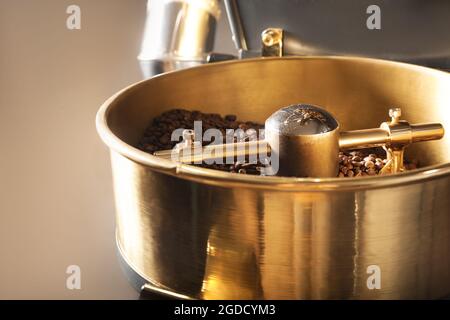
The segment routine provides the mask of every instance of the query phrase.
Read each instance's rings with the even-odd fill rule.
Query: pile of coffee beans
[[[373,149],[369,149],[349,151],[350,152],[344,151],[339,152],[339,170],[338,177],[349,177],[372,176],[379,174],[386,164],[387,162],[385,151],[380,148],[375,148]],[[417,161],[408,162],[406,160],[404,164],[406,170],[417,169]]]
[[[259,129],[263,129],[265,125],[254,122],[248,122],[239,121],[235,115],[227,115],[223,117],[215,113],[203,113],[199,111],[190,111],[182,109],[174,109],[165,112],[154,118],[146,130],[138,146],[139,149],[152,154],[157,151],[172,149],[179,141],[171,141],[171,136],[173,131],[180,128],[187,129],[194,129],[194,121],[202,121],[202,134],[207,130],[211,128],[220,129],[224,138],[226,135],[226,129],[241,129],[248,134],[248,136],[255,134]],[[350,177],[371,176],[378,175],[387,162],[386,155],[383,149],[379,148],[368,149],[349,151],[343,151],[339,152],[339,170],[338,177]],[[260,171],[264,164],[258,163],[242,163],[237,161],[233,164],[199,164],[198,166],[235,173],[245,174],[260,175]],[[411,170],[417,168],[417,161],[405,161],[405,170]],[[205,141],[205,145],[211,143]]]
[[[240,129],[247,133],[249,137],[259,130],[264,128],[264,125],[254,122],[246,121],[239,121],[235,115],[225,115],[224,117],[215,113],[203,113],[199,111],[190,111],[182,109],[174,109],[165,112],[154,118],[146,130],[138,146],[142,150],[152,154],[157,151],[172,149],[179,141],[171,141],[171,136],[173,131],[178,128],[189,129],[194,129],[194,121],[202,121],[202,135],[207,130],[211,128],[219,129],[224,137],[226,137],[226,129]],[[236,173],[260,175],[259,168],[263,165],[259,163],[257,164],[241,163],[237,162],[233,164],[200,164],[197,166]],[[211,142],[204,142],[205,146]],[[225,141],[220,142],[225,144]]]

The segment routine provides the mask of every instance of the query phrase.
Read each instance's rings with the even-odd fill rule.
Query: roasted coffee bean
[[[165,144],[164,145],[169,143],[170,139],[170,135],[167,133],[163,135],[159,140],[161,144]]]
[[[264,125],[253,122],[246,122],[238,121],[236,115],[229,114],[223,117],[216,113],[203,113],[199,111],[191,111],[180,109],[174,109],[165,112],[154,118],[149,126],[146,130],[143,137],[140,142],[138,147],[142,150],[153,154],[155,151],[171,149],[180,141],[171,141],[171,137],[172,131],[179,128],[186,129],[194,129],[194,121],[201,121],[203,133],[210,128],[214,128],[219,129],[222,133],[225,140],[220,143],[225,143],[226,129],[234,129],[241,128],[246,131],[241,139],[246,140],[258,138],[259,129],[263,129]],[[246,174],[259,174],[257,166],[263,166],[262,164],[254,163],[248,164],[235,164],[215,164],[211,165],[201,164],[201,167],[232,172],[237,172],[244,167]],[[209,142],[204,142],[203,145],[209,144]],[[236,142],[236,137],[232,138]]]
[[[225,118],[226,121],[233,122],[237,120],[237,119],[236,115],[226,115]]]
[[[352,164],[355,168],[359,168],[361,166],[361,162],[357,161],[353,161],[355,162],[352,162]]]
[[[373,161],[371,160],[367,160],[365,163],[365,167],[369,169],[373,168],[375,165]],[[371,157],[369,157],[369,159],[374,159]]]
[[[348,169],[344,177],[353,177],[370,176],[374,175],[379,174],[387,162],[386,155],[385,151],[381,148],[374,148],[370,149],[354,150],[349,152],[345,151],[339,152],[339,167],[340,173],[344,166]],[[405,160],[405,170],[412,170],[418,167],[413,164],[418,162],[416,161],[409,161]],[[344,165],[342,160],[345,159],[346,156],[351,158],[350,164],[354,167],[350,169],[350,165]],[[339,177],[343,175],[338,174]]]

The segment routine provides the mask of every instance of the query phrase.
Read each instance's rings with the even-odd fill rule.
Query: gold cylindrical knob
[[[427,123],[423,124],[415,124],[411,125],[412,137],[412,142],[416,142],[434,140],[440,139],[444,136],[445,132],[444,127],[439,123]]]

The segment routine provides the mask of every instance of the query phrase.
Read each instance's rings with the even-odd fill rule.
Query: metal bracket
[[[283,29],[277,28],[268,28],[263,31],[261,35],[262,45],[262,57],[283,57]]]

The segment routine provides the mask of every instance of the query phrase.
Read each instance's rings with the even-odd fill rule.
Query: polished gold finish
[[[431,123],[410,125],[406,120],[400,120],[401,112],[401,108],[393,108],[389,110],[390,122],[383,122],[378,129],[371,129],[352,131],[342,133],[339,143],[341,148],[367,148],[381,146],[386,152],[387,158],[387,162],[381,171],[382,174],[391,173],[398,173],[404,171],[404,153],[407,146],[415,142],[427,141],[441,139],[444,135],[444,129],[441,123]]]
[[[247,157],[255,155],[256,156],[260,154],[265,155],[270,154],[270,147],[266,141],[261,140],[259,141],[254,141],[233,143],[214,145],[209,145],[204,147],[191,145],[185,147],[175,148],[171,150],[163,150],[155,152],[154,155],[161,158],[185,164],[199,164],[218,159],[225,159],[229,158],[234,159],[238,157]],[[235,162],[233,159],[231,163]]]
[[[388,130],[381,128],[375,128],[371,129],[356,130],[341,132],[339,139],[339,145],[341,149],[345,149],[368,148],[386,145],[392,141],[392,136]],[[445,132],[441,123],[428,123],[426,124],[412,124],[409,126],[410,134],[410,140],[404,141],[406,144],[425,141],[437,140],[442,138]],[[399,137],[397,135],[394,139]]]
[[[326,133],[307,136],[301,135],[296,136],[292,135],[279,135],[272,131],[266,129],[266,138],[269,142],[271,153],[272,162],[276,163],[274,170],[278,176],[297,177],[314,177],[318,178],[329,177],[334,177],[338,174],[339,166],[338,157],[339,147],[338,143],[339,133],[339,128],[336,128]]]
[[[338,170],[338,149],[358,149],[378,147],[383,147],[386,152],[388,161],[381,171],[382,174],[389,173],[396,173],[404,171],[404,150],[410,143],[441,139],[444,135],[444,127],[438,123],[417,124],[411,125],[406,121],[400,120],[401,112],[400,108],[389,109],[391,121],[382,123],[380,128],[350,131],[339,134],[339,127],[337,123],[335,128],[329,132],[311,135],[294,135],[280,132],[273,127],[279,125],[278,121],[274,124],[271,120],[272,116],[266,122],[265,131],[266,141],[255,141],[214,145],[210,145],[203,148],[200,143],[194,146],[193,130],[185,130],[186,134],[182,143],[177,144],[173,150],[166,150],[155,152],[154,155],[177,162],[192,164],[201,164],[219,158],[223,164],[223,158],[231,159],[233,164],[236,157],[246,157],[271,154],[273,160],[276,159],[276,166],[272,172],[282,176],[309,177],[335,177]],[[275,113],[285,113],[284,108]],[[280,121],[285,125],[287,121]]]
[[[388,132],[389,139],[383,146],[387,154],[387,162],[381,172],[382,174],[387,173],[396,173],[404,171],[404,156],[405,148],[410,144],[414,142],[427,141],[434,139],[441,139],[444,135],[444,129],[441,124],[435,123],[414,125],[414,127],[404,120],[400,120],[401,114],[401,108],[393,108],[388,111],[392,121],[382,123],[380,127]]]
[[[279,28],[268,28],[263,31],[261,35],[262,45],[262,56],[267,57],[283,57],[283,30]]]
[[[373,147],[382,146],[389,140],[389,134],[386,130],[379,128],[373,128],[371,129],[366,129],[349,131],[341,132],[339,140],[339,145],[340,149],[361,149],[369,147]]]
[[[446,128],[450,127],[450,74],[406,64],[358,58],[312,57],[308,58],[270,58],[213,64],[162,75],[126,88],[105,102],[98,114],[97,125],[101,137],[111,150],[116,204],[117,243],[122,253],[132,268],[156,286],[194,298],[341,299],[391,299],[438,298],[450,295],[450,140],[447,134],[442,140],[409,145],[404,156],[420,160],[421,169],[391,175],[348,179],[330,178],[300,178],[241,175],[172,162],[140,151],[135,147],[151,119],[162,112],[177,107],[227,114],[233,113],[243,120],[263,121],[278,108],[301,101],[326,107],[339,121],[343,131],[377,127],[386,117],[386,106],[402,106],[403,117],[413,123],[440,122]],[[381,269],[381,289],[369,289],[366,284],[373,264]]]
[[[306,104],[295,104],[290,106],[286,106],[273,113],[265,122],[265,139],[270,147],[270,167],[264,169],[270,173],[281,176],[300,177],[335,177],[339,170],[338,151],[339,125],[334,116],[320,107]]]

